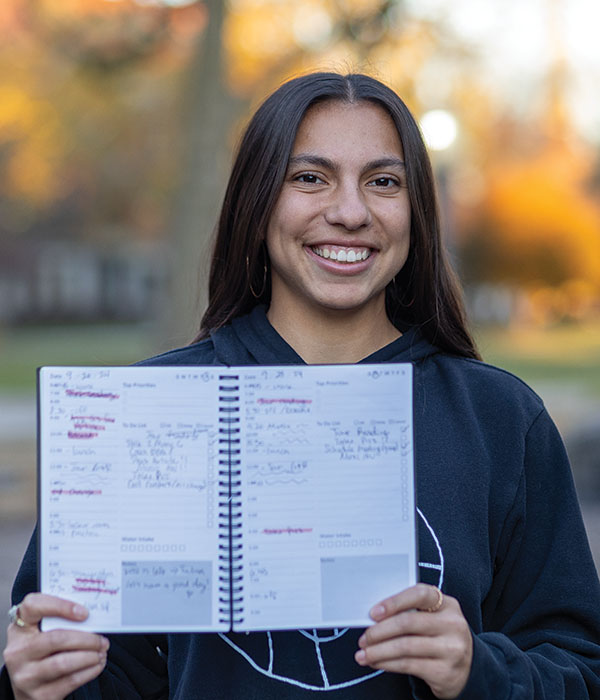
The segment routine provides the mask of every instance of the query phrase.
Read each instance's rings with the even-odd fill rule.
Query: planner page
[[[86,623],[70,623],[57,619],[44,619],[43,629],[69,626],[101,632],[224,630],[230,626],[219,615],[219,454],[218,373],[214,368],[158,367],[80,368],[45,367],[39,371],[39,459],[40,559],[41,591],[84,604],[91,613]]]
[[[236,616],[236,629],[245,630],[364,626],[372,623],[367,613],[375,603],[415,583],[417,574],[413,460],[412,365],[406,364],[247,368],[240,380],[241,412],[241,508],[243,563],[243,606]]]

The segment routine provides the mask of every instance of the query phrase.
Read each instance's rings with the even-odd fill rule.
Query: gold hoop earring
[[[254,298],[259,299],[261,298],[265,291],[267,282],[267,270],[266,253],[263,252],[264,257],[263,266],[263,279],[262,288],[260,293],[256,293],[253,287],[249,268],[250,266],[248,254],[246,257],[246,268],[248,283],[249,288]]]

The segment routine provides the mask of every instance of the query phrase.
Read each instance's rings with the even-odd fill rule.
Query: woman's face
[[[271,263],[272,297],[270,312],[290,314],[330,310],[382,310],[385,306],[385,288],[406,261],[409,249],[411,214],[401,142],[393,122],[383,108],[368,102],[355,103],[327,102],[311,107],[299,127],[283,186],[268,226],[266,241]]]

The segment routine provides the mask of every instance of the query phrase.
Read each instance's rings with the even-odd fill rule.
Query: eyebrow
[[[306,164],[330,170],[334,172],[338,170],[338,166],[330,159],[320,156],[308,153],[302,153],[289,158],[288,167]],[[363,167],[363,172],[382,168],[395,167],[405,169],[405,162],[400,158],[393,156],[387,156],[370,161]]]

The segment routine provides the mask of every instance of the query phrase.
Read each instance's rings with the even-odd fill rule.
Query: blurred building
[[[160,300],[164,297],[167,280],[164,250],[160,244],[128,240],[113,246],[88,241],[24,239],[20,238],[3,244],[0,259],[0,322],[7,324],[50,322],[105,321],[142,321],[156,318]]]

